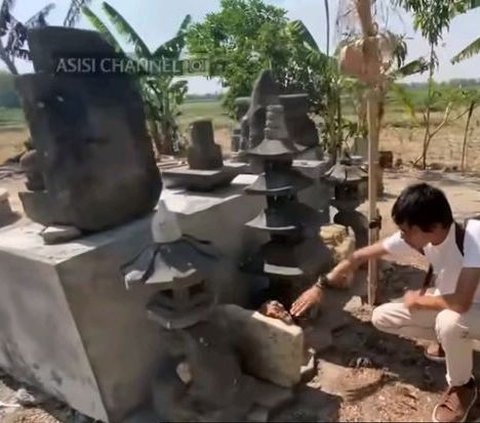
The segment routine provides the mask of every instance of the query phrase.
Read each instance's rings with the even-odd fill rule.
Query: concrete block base
[[[38,387],[86,415],[105,422],[120,422],[147,401],[151,393],[152,376],[166,349],[157,325],[147,319],[145,307],[156,287],[148,287],[127,291],[119,268],[151,241],[151,216],[114,229],[66,243],[46,246],[40,235],[43,226],[33,223],[18,227],[4,228],[0,237],[0,366],[18,379]],[[221,302],[245,303],[248,297],[248,276],[240,274],[238,267],[241,254],[259,246],[265,240],[256,238],[257,234],[245,229],[244,224],[257,215],[264,206],[262,198],[244,195],[242,183],[233,183],[229,187],[206,194],[187,194],[182,191],[164,191],[162,195],[169,209],[176,213],[183,233],[211,241],[223,254],[217,266],[211,269],[209,276],[217,287]]]

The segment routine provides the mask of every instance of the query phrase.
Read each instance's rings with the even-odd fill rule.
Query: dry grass
[[[0,164],[9,158],[21,152],[23,148],[23,143],[28,139],[29,135],[29,131],[24,127],[18,127],[16,128],[0,128]]]

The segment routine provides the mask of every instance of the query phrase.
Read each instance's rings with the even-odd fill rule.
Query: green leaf
[[[186,40],[185,42],[186,35],[192,21],[191,15],[186,15],[179,28],[177,32],[176,36],[166,42],[157,48],[153,54],[153,57],[157,59],[164,57],[172,59],[178,59],[182,51],[185,46]]]
[[[472,57],[480,52],[480,37],[472,42],[466,47],[451,59],[451,63],[454,64],[458,63]]]
[[[188,87],[188,81],[184,80],[180,80],[171,84],[169,88],[173,91],[182,90],[187,87]]]
[[[86,6],[82,6],[82,12],[87,19],[95,29],[101,33],[108,43],[114,47],[117,52],[123,52],[122,48],[118,42],[108,28],[104,23],[91,9]]]
[[[301,35],[305,44],[309,46],[310,49],[320,52],[320,49],[313,36],[304,23],[300,20],[297,20],[290,22],[289,25],[293,31],[294,31]]]
[[[105,12],[111,21],[118,33],[126,37],[129,42],[134,46],[136,54],[141,57],[148,59],[152,56],[147,46],[137,32],[133,28],[118,11],[108,4],[105,1],[102,5],[102,8]]]
[[[77,22],[82,11],[83,14],[83,8],[88,6],[92,0],[71,0],[70,5],[63,23],[63,26],[68,27],[74,27]]]
[[[418,73],[422,73],[428,70],[428,63],[425,58],[421,57],[406,64],[397,70],[394,74],[394,78],[401,78],[413,75]]]

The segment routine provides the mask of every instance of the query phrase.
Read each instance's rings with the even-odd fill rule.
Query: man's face
[[[423,232],[418,226],[414,225],[410,226],[406,224],[399,225],[399,229],[401,233],[402,239],[408,244],[414,248],[420,250],[426,246],[430,242],[431,232]]]

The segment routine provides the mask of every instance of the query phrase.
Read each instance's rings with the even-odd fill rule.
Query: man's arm
[[[367,246],[353,252],[349,258],[343,260],[326,275],[330,286],[334,286],[340,284],[348,278],[350,274],[359,268],[364,263],[371,259],[379,258],[387,254],[388,254],[383,241],[379,241],[371,246]]]
[[[462,314],[467,312],[470,308],[473,302],[474,295],[480,282],[480,268],[463,268],[460,274],[455,292],[451,294],[440,296],[434,296],[414,295],[410,294],[410,298],[408,298],[409,294],[406,295],[406,305],[410,308],[416,308],[438,310],[450,309]]]
[[[362,248],[356,251],[348,258],[342,261],[330,272],[326,276],[328,281],[328,285],[333,286],[338,285],[342,285],[346,279],[348,279],[350,273],[355,270],[365,262],[371,259],[380,257],[388,253],[382,241],[380,241],[372,245]],[[300,316],[312,306],[320,302],[322,298],[322,288],[315,283],[311,288],[307,289],[292,305],[290,312],[293,316]]]

